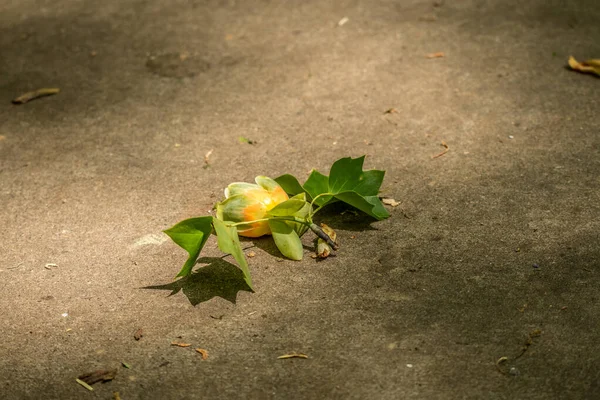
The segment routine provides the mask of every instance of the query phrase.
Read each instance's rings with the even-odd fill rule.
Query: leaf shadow
[[[253,239],[252,238],[252,242],[254,246],[262,250],[268,254],[274,257],[279,258],[284,258],[284,257],[276,246],[271,235]]]
[[[197,259],[196,264],[209,264],[197,269],[189,275],[170,283],[162,285],[156,285],[143,287],[142,289],[167,290],[171,291],[170,296],[174,295],[182,291],[194,307],[215,297],[220,297],[234,304],[236,303],[237,295],[238,291],[247,291],[253,293],[252,289],[245,283],[243,272],[235,265],[221,258],[213,257],[205,257]]]
[[[336,230],[358,231],[361,232],[365,231],[378,230],[378,229],[370,225],[378,220],[349,205],[342,202],[336,202],[325,206],[315,219],[315,223],[319,224],[324,222],[331,227]]]

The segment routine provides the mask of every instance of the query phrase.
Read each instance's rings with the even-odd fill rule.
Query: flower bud
[[[264,176],[258,176],[255,180],[256,184],[238,182],[230,184],[225,190],[225,200],[217,204],[216,209],[217,218],[225,222],[236,223],[248,221],[253,221],[265,218],[266,213],[278,204],[288,200],[288,196],[278,183],[272,179]],[[237,225],[238,233],[240,236],[251,237],[259,237],[264,235],[271,234],[268,221],[263,221]]]

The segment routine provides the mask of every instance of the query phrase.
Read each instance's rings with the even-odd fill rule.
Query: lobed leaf
[[[191,218],[180,222],[174,226],[164,231],[174,242],[189,253],[189,257],[176,277],[186,276],[190,274],[202,249],[211,233],[212,229],[212,216],[204,216],[206,217]]]
[[[311,199],[315,199],[318,195],[330,192],[329,191],[329,178],[326,176],[315,170],[313,170],[309,176],[307,180],[303,186],[306,192],[310,195]],[[315,205],[316,204],[320,206],[326,204],[331,198],[331,196],[322,196],[315,201]]]
[[[377,196],[386,171],[376,170],[363,171],[364,156],[353,159],[348,157],[337,160],[331,167],[329,177],[315,170],[312,171],[304,185],[300,186],[296,178],[290,175],[284,175],[276,179],[286,192],[295,194],[302,189],[312,199],[317,199],[313,203],[320,207],[339,200],[348,204],[379,220],[387,218],[389,214]]]
[[[285,221],[277,220],[269,220],[269,225],[275,244],[282,254],[286,257],[293,260],[302,260],[303,256],[303,249],[301,241],[298,235],[292,226]]]
[[[302,186],[294,176],[289,174],[285,174],[274,179],[283,189],[287,193],[292,195],[296,195],[305,192]]]
[[[249,267],[240,244],[237,229],[235,226],[228,226],[222,221],[214,217],[213,224],[217,236],[218,246],[221,251],[227,254],[231,254],[237,262],[244,275],[244,279],[252,291],[253,289]]]

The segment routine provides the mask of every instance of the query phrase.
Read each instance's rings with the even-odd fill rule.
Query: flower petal
[[[254,201],[246,196],[237,194],[239,195],[232,196],[222,202],[217,204],[217,218],[226,222],[239,222],[250,221],[263,218],[266,212],[266,208],[262,203]]]
[[[225,197],[228,198],[240,194],[244,194],[250,191],[257,191],[263,189],[258,185],[249,183],[241,182],[234,182],[229,185],[225,190]]]
[[[280,188],[280,185],[274,180],[268,177],[264,176],[258,176],[255,178],[255,182],[264,189],[270,192],[274,191],[276,188]]]
[[[262,222],[253,223],[249,229],[239,230],[238,235],[246,237],[258,237],[271,234],[271,231],[267,221]],[[244,228],[248,225],[243,225]]]
[[[268,211],[274,207],[278,204],[283,202],[289,199],[288,195],[281,187],[277,182],[270,178],[265,176],[257,176],[255,179],[256,183],[259,185],[269,193],[269,197],[263,201]]]

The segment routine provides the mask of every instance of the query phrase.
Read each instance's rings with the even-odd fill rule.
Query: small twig
[[[28,92],[12,100],[12,104],[23,104],[35,99],[42,97],[56,94],[60,92],[60,89],[56,88],[43,88],[35,91]]]
[[[430,53],[426,55],[426,58],[430,59],[435,58],[440,58],[445,56],[445,53],[443,52],[437,52],[433,53]]]
[[[209,158],[213,152],[213,148],[206,153],[204,157],[204,161],[205,165],[204,168],[206,168],[210,167]]]
[[[538,337],[542,334],[541,330],[537,329],[535,330],[534,330],[528,334],[528,338],[524,344],[521,350],[521,353],[515,357],[514,358],[515,360],[519,358],[525,354],[529,348],[533,343],[533,339]]]
[[[76,382],[85,388],[90,391],[91,391],[95,390],[88,384],[82,380],[78,379],[76,379]]]
[[[508,357],[504,356],[502,357],[500,357],[496,362],[496,367],[499,372],[505,375],[507,375],[507,372],[502,369],[501,364],[506,363],[504,362],[508,361]]]
[[[312,223],[311,225],[310,223],[310,229],[320,238],[326,241],[326,242],[333,250],[337,250],[338,249],[338,245],[318,226],[316,224]]]
[[[443,141],[442,140],[441,144],[445,149],[443,151],[436,155],[432,156],[432,159],[435,159],[442,156],[448,152],[449,150],[449,146]]]
[[[300,353],[289,353],[291,354],[287,354],[279,356],[276,358],[280,359],[299,358],[308,359],[308,356],[304,354]]]

